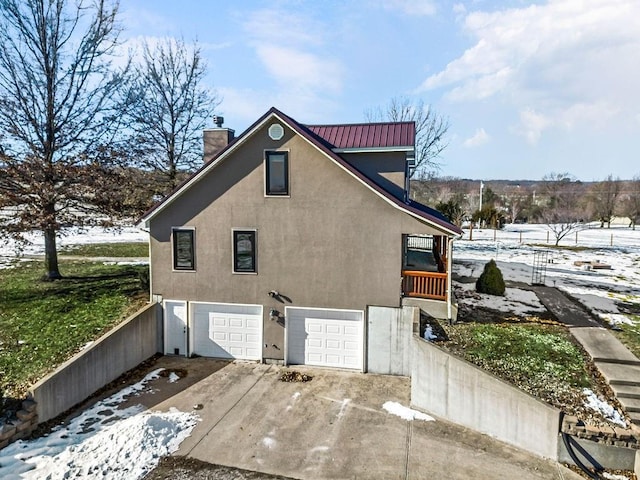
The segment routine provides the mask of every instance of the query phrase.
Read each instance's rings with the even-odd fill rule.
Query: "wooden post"
[[[522,232],[519,232],[519,243],[522,243]]]
[[[575,243],[577,247],[578,244],[578,233],[576,230],[575,239]]]
[[[547,237],[546,242],[548,245],[549,241],[549,231],[547,231]]]
[[[613,246],[614,242],[613,241],[613,234],[611,234],[610,246]]]

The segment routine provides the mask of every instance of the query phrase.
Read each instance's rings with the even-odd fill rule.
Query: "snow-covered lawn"
[[[113,480],[133,480],[141,478],[156,466],[160,457],[176,451],[183,440],[188,437],[198,421],[198,417],[192,413],[183,413],[174,409],[168,412],[144,411],[142,405],[119,409],[119,405],[127,398],[144,390],[150,380],[158,378],[161,369],[157,369],[139,382],[124,389],[84,411],[67,425],[58,427],[47,436],[30,441],[17,441],[0,451],[0,478],[4,480],[30,479],[37,480],[52,480],[74,478],[97,478]],[[178,381],[170,376],[167,381],[172,382]]]
[[[548,228],[544,225],[515,224],[495,232],[489,229],[473,230],[473,241],[468,241],[469,233],[465,232],[463,238],[454,242],[454,272],[462,276],[478,277],[488,259],[495,259],[506,280],[531,283],[535,251],[547,250],[546,284],[565,291],[603,319],[611,323],[633,323],[633,318],[620,310],[621,303],[625,303],[640,306],[640,229],[634,231],[626,227],[613,227],[609,229],[592,228],[578,232],[578,246],[588,248],[584,250],[554,249],[551,243],[547,248],[544,244]],[[542,307],[536,299],[522,292],[507,291],[506,299],[497,300],[482,296],[481,303],[494,302],[493,308],[519,313],[536,311]],[[573,262],[599,261],[610,265],[611,269],[586,270]],[[567,240],[560,245],[574,246],[575,235]],[[614,246],[610,246],[612,235],[614,239]],[[477,298],[468,300],[477,304]],[[473,285],[463,285],[467,289]]]
[[[83,229],[73,228],[63,229],[58,236],[57,243],[58,247],[63,247],[72,245],[104,243],[124,243],[149,242],[149,234],[133,226],[126,226],[121,228],[88,227]],[[6,240],[0,243],[0,268],[10,266],[11,262],[17,257],[22,256],[33,256],[44,255],[44,238],[42,232],[32,232],[25,235],[26,239],[28,243],[21,248],[14,242],[10,240]]]

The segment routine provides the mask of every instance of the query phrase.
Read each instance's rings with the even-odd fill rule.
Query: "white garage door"
[[[363,311],[347,310],[317,309],[293,307],[285,307],[287,346],[287,364],[299,364],[363,370],[363,333],[364,315]]]
[[[190,310],[191,318],[190,342],[192,346],[192,354],[209,357],[250,360],[262,360],[262,306],[258,305],[228,304],[192,302]]]

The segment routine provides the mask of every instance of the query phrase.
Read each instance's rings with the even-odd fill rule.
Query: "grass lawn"
[[[148,257],[149,251],[149,245],[144,241],[139,243],[102,243],[74,245],[62,248],[59,253],[61,255],[72,256],[107,257],[125,258],[126,257]]]
[[[439,343],[445,348],[527,392],[570,414],[583,417],[585,413],[582,396],[582,388],[589,388],[598,393],[602,393],[602,381],[595,377],[587,356],[579,346],[575,344],[566,328],[546,321],[520,321],[498,318],[492,320],[483,317],[480,321],[466,321],[452,325],[441,325],[447,340]]]
[[[633,325],[627,324],[622,324],[618,325],[620,329],[612,331],[617,337],[636,357],[640,358],[640,315],[631,315],[630,317],[634,323]]]
[[[42,262],[19,262],[15,268],[0,270],[0,396],[19,397],[25,394],[29,386],[82,348],[86,343],[95,339],[145,304],[148,299],[148,292],[144,290],[139,276],[149,270],[147,265],[106,265],[99,263],[76,261],[60,261],[60,269],[65,278],[54,282],[41,282],[43,271]],[[97,255],[93,249],[88,255]]]

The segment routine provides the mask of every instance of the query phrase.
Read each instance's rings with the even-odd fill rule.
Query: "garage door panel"
[[[227,326],[227,319],[223,317],[216,316],[212,318],[214,325],[214,326],[225,327]]]
[[[329,334],[340,334],[342,329],[341,326],[337,325],[332,325],[334,324],[327,323],[326,326],[326,333]]]
[[[212,357],[233,359],[260,360],[262,356],[262,307],[258,305],[242,305],[193,302],[192,325],[193,353],[198,355]]]
[[[362,311],[340,310],[308,309],[300,307],[287,307],[285,311],[287,330],[287,363],[292,364],[303,364],[344,368],[362,369],[364,341],[364,315]]]
[[[344,326],[344,335],[350,335],[357,336],[361,334],[360,329],[354,326],[352,326],[346,325],[348,326]]]
[[[247,318],[246,324],[248,328],[255,329],[257,329],[261,327],[261,320]]]
[[[329,349],[342,349],[342,346],[340,341],[338,340],[327,339],[326,344],[326,348]]]
[[[229,339],[226,333],[222,332],[210,331],[209,338],[210,338],[215,342],[225,342]]]

